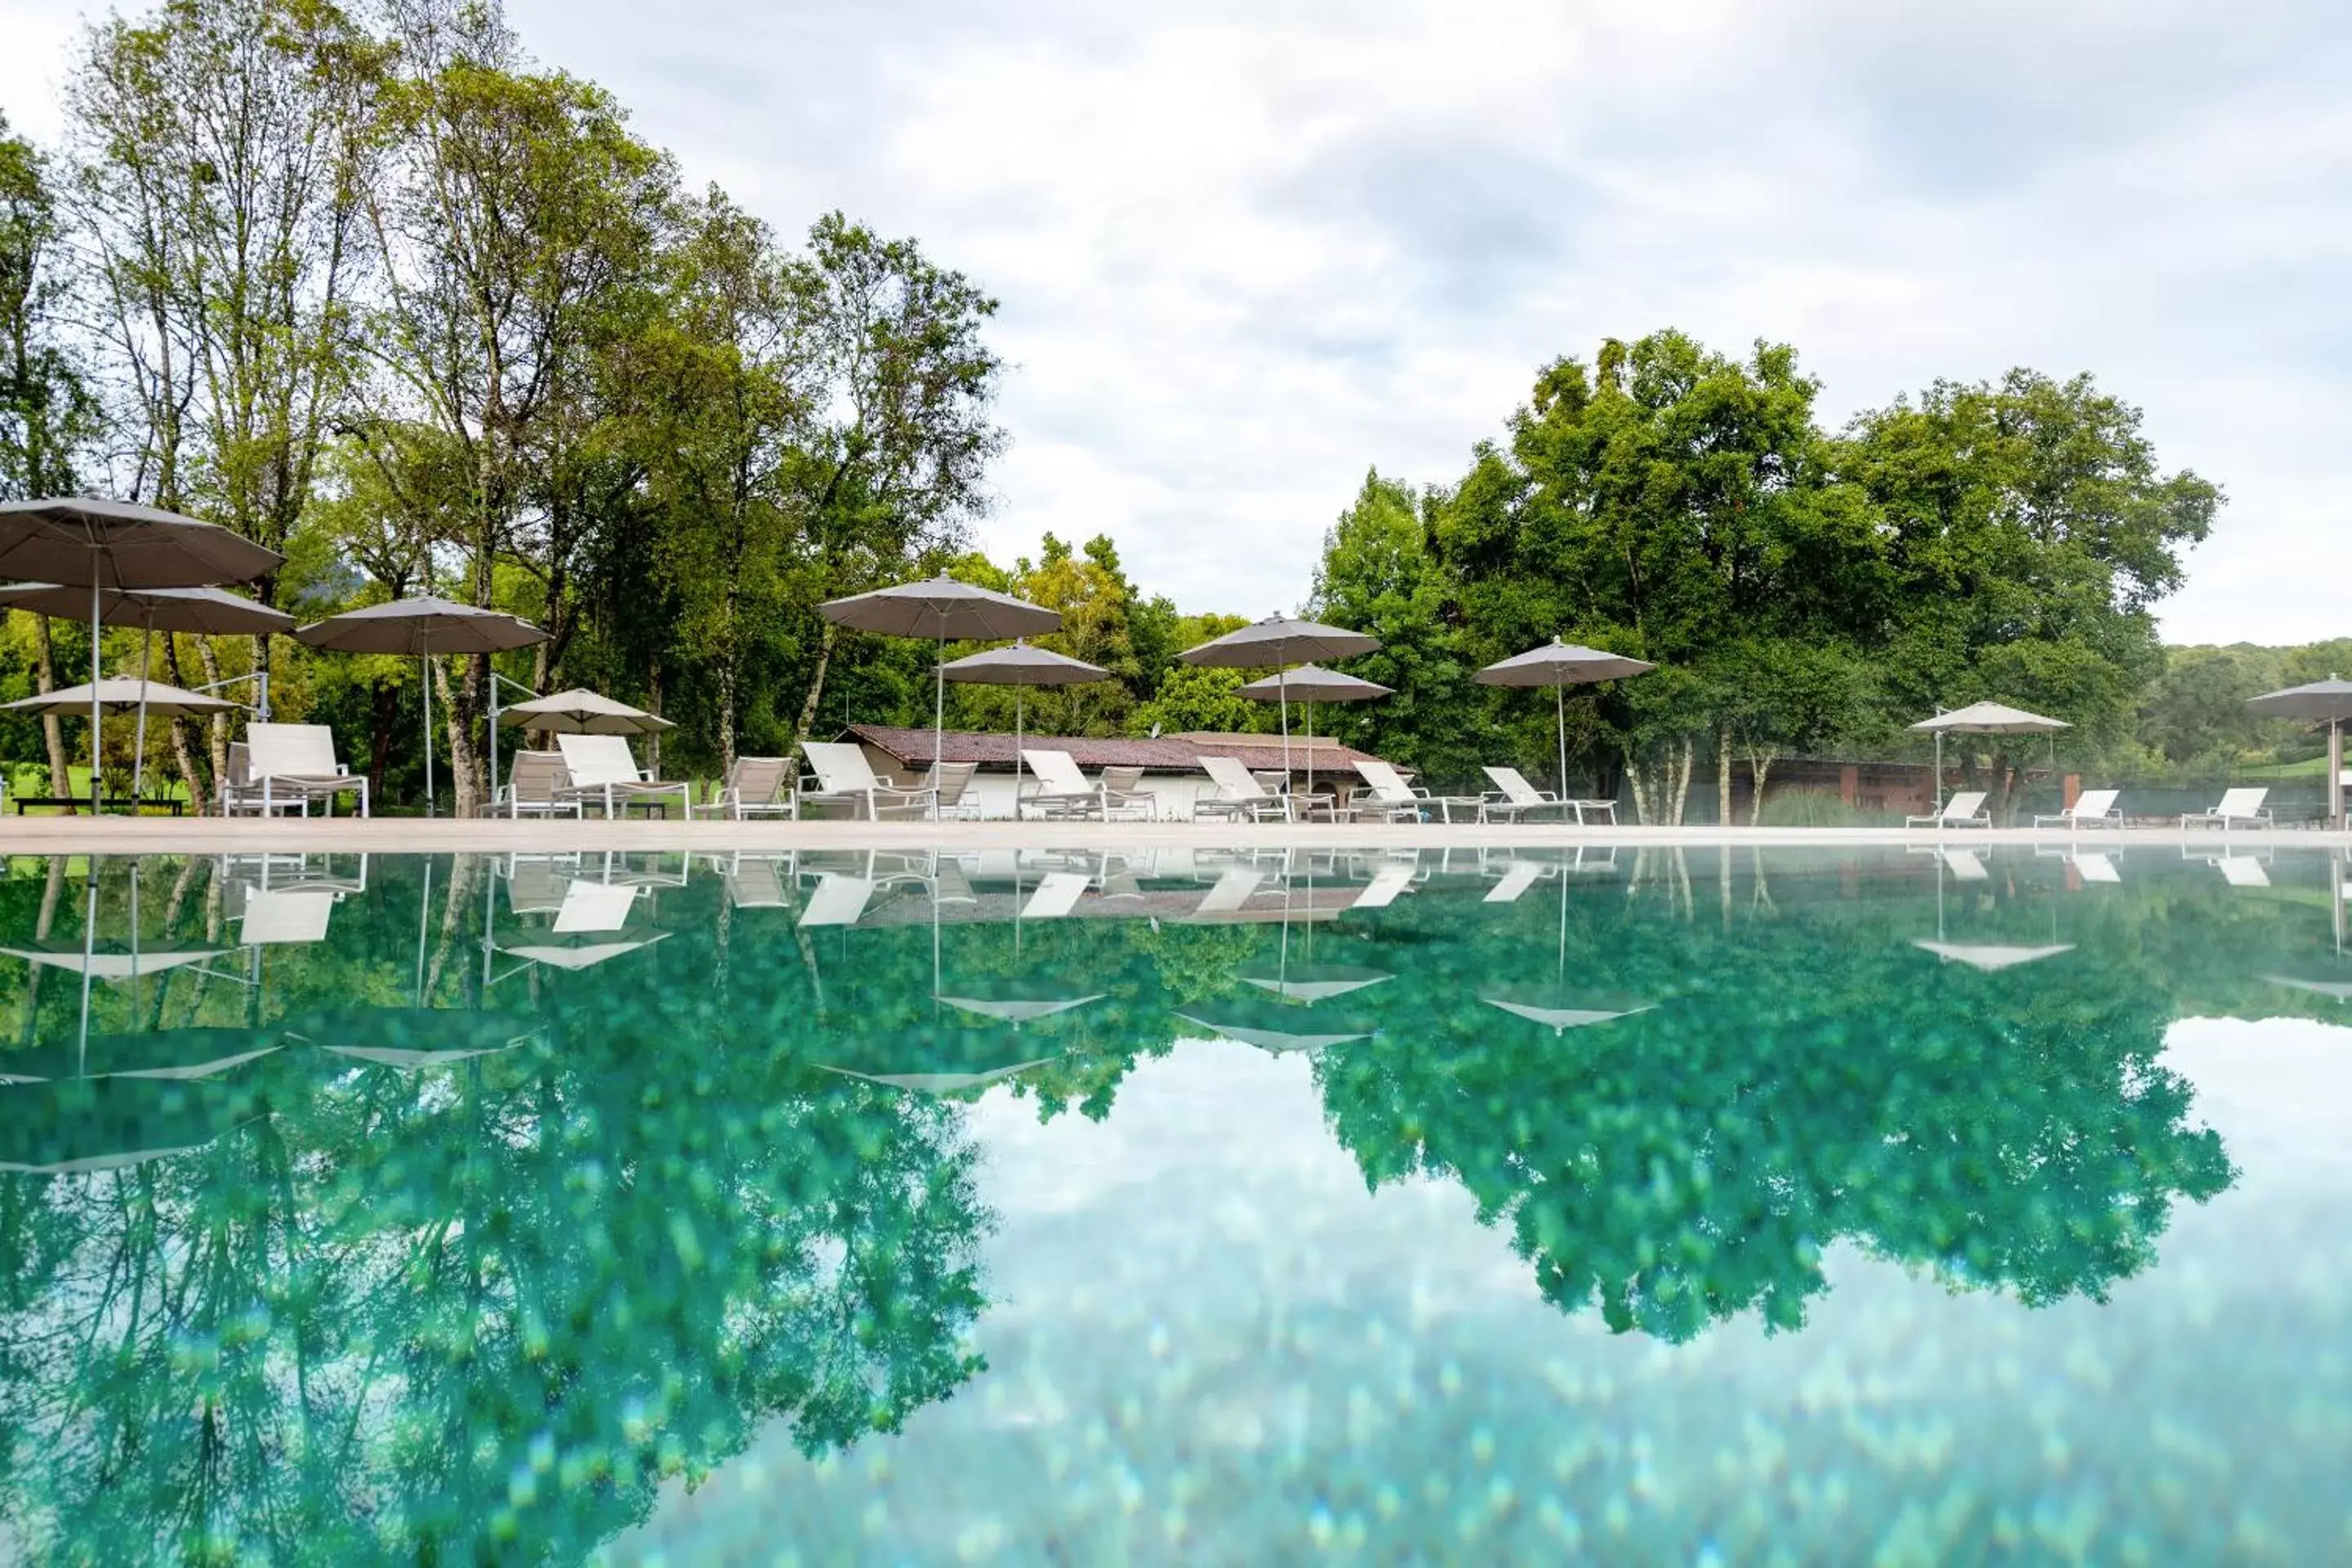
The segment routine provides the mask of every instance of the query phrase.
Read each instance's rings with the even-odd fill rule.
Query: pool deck
[[[0,821],[0,853],[17,855],[146,854],[205,855],[269,851],[370,853],[558,853],[572,849],[769,853],[825,849],[1157,848],[1259,844],[1372,849],[1739,847],[1790,848],[2030,847],[2042,849],[2188,848],[2191,854],[2352,849],[2352,834],[2297,826],[2258,831],[2168,826],[2098,830],[1834,828],[1589,826],[1543,825],[1151,823],[847,821],[584,821],[387,818],[285,819],[10,817]]]

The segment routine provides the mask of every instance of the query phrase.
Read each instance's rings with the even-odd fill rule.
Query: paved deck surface
[[[210,854],[269,849],[384,853],[548,852],[571,849],[751,851],[856,847],[1049,848],[1208,847],[1255,843],[1407,848],[1716,845],[1798,847],[2007,845],[2035,846],[2210,846],[2214,849],[2352,849],[2352,834],[2301,827],[2254,831],[2172,827],[2070,832],[2057,829],[1935,830],[1442,825],[1216,824],[949,822],[517,821],[400,818],[349,819],[9,817],[0,820],[0,854]]]

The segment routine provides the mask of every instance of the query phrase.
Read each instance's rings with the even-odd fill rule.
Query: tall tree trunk
[[[837,624],[826,621],[821,635],[816,663],[793,738],[792,754],[796,758],[801,746],[809,739],[818,711],[821,697],[838,633]]]
[[[454,801],[454,814],[460,818],[476,816],[480,798],[478,762],[471,742],[471,720],[478,706],[479,666],[485,655],[468,658],[465,678],[453,685],[448,679],[444,660],[430,660],[430,674],[443,714],[446,757]]]
[[[397,687],[379,676],[371,685],[372,712],[371,743],[368,773],[370,799],[375,802],[383,801],[383,783],[391,746],[393,727],[397,715]]]
[[[737,658],[732,643],[719,661],[716,675],[718,688],[719,761],[722,780],[732,776],[737,747],[736,714]]]
[[[208,808],[211,799],[194,759],[187,721],[175,717],[168,721],[175,762],[187,791],[191,808],[202,814]],[[178,652],[177,634],[167,633],[164,639],[165,665],[168,680],[173,685],[185,687]]]
[[[650,671],[648,699],[654,711],[658,715],[662,707],[663,665],[657,657],[653,662]],[[648,736],[646,765],[657,780],[661,775],[661,734],[657,731]]]
[[[1756,749],[1748,752],[1748,759],[1751,773],[1751,786],[1752,794],[1749,823],[1752,826],[1759,823],[1769,769],[1775,758],[1775,753],[1770,749]]]
[[[1732,820],[1732,743],[1728,727],[1718,729],[1717,782],[1717,826],[1728,826]]]
[[[227,775],[227,719],[226,714],[215,714],[208,721],[208,736],[212,777],[224,780]],[[194,639],[202,669],[207,683],[218,682],[222,679],[217,656],[210,637],[198,635]]]
[[[61,720],[51,713],[42,718],[42,730],[49,766],[51,796],[62,798],[70,795],[69,766],[64,742]],[[37,615],[37,687],[44,695],[56,689],[49,617]]]

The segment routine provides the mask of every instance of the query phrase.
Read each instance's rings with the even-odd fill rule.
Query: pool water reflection
[[[17,859],[0,886],[1,1541],[36,1559],[1077,1560],[1264,1559],[1354,1549],[1379,1560],[1983,1555],[2309,1560],[2351,1549],[2352,1368],[2347,1368],[2348,996],[2344,865],[2323,855],[1644,851],[1380,856],[1261,847],[1227,853]]]

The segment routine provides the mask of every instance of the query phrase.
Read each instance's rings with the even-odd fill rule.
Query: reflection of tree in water
[[[2188,1125],[2189,1086],[2158,1063],[2170,1001],[2125,960],[2103,963],[2087,950],[2032,969],[1988,974],[1938,963],[1886,932],[1827,931],[1817,924],[1765,921],[1729,931],[1628,914],[1622,892],[1579,903],[1570,967],[1664,1003],[1654,1010],[1559,1034],[1479,1003],[1480,979],[1536,965],[1496,928],[1424,969],[1411,996],[1391,986],[1381,1041],[1327,1054],[1317,1068],[1332,1125],[1374,1185],[1422,1172],[1459,1179],[1476,1198],[1483,1221],[1507,1225],[1546,1297],[1567,1310],[1595,1304],[1611,1327],[1679,1342],[1751,1307],[1773,1328],[1801,1327],[1807,1300],[1825,1289],[1821,1256],[1839,1238],[1965,1286],[2004,1290],[2037,1306],[2078,1294],[2094,1299],[2149,1263],[2174,1200],[2210,1198],[2233,1179],[2217,1134]]]
[[[572,975],[530,995],[524,976],[487,1001],[532,1006],[548,1027],[518,1048],[420,1073],[366,1068],[303,1046],[183,1089],[230,1129],[196,1151],[89,1174],[0,1176],[0,1509],[21,1542],[65,1560],[437,1560],[495,1550],[520,1558],[569,1563],[646,1513],[664,1477],[698,1478],[779,1418],[811,1454],[892,1429],[978,1370],[965,1336],[984,1303],[977,1247],[987,1228],[957,1107],[810,1076],[791,1037],[795,969],[771,968],[777,995],[735,1009],[705,986],[656,987]],[[481,1001],[479,976],[452,965],[437,1005]],[[362,906],[339,961],[354,963],[373,945]],[[387,1025],[432,1044],[429,1015]]]

